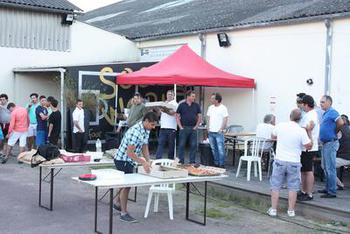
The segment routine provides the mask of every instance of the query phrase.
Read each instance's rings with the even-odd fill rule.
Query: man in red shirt
[[[18,107],[13,103],[9,103],[7,107],[7,108],[11,113],[11,117],[9,129],[8,133],[6,137],[7,139],[8,137],[8,146],[6,150],[6,154],[2,159],[2,164],[6,163],[11,152],[12,148],[16,143],[19,139],[20,153],[24,152],[26,143],[28,127],[29,127],[29,118],[28,113],[26,109],[22,107]]]

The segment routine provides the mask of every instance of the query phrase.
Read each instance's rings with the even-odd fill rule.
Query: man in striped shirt
[[[129,174],[133,173],[135,167],[140,164],[144,167],[145,171],[149,173],[151,167],[149,155],[148,142],[150,131],[155,128],[158,120],[158,116],[153,112],[148,112],[143,118],[143,120],[137,123],[129,129],[125,134],[114,158],[115,165],[117,170],[123,171],[125,174]],[[130,216],[127,211],[127,204],[130,188],[122,188],[119,193],[119,195],[116,199],[117,204],[113,206],[116,210],[121,211],[120,220],[127,222],[137,222],[137,220]]]

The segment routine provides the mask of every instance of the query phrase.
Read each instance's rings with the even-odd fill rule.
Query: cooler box
[[[212,153],[210,146],[210,144],[206,143],[199,143],[200,160],[202,165],[210,166],[214,166],[214,161]]]

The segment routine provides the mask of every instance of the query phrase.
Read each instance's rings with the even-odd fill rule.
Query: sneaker
[[[118,204],[113,204],[113,209],[117,211],[121,212],[121,206]]]
[[[309,201],[313,200],[313,196],[311,195],[310,197],[310,195],[305,193],[305,194],[297,198],[299,201]]]
[[[305,194],[306,193],[300,190],[297,192],[297,196],[300,196]]]
[[[321,189],[323,190],[318,190],[318,193],[322,193],[327,194],[329,192],[325,189]]]
[[[277,215],[277,210],[272,208],[269,208],[269,210],[267,212],[268,215],[272,217],[276,217]]]
[[[337,190],[344,190],[344,186],[341,186],[337,185]]]
[[[2,157],[1,159],[1,163],[4,164],[7,162],[8,158],[9,157],[4,156],[6,157]]]
[[[139,222],[138,221],[127,213],[124,215],[120,215],[120,220],[124,222],[133,223]]]
[[[299,192],[298,190],[297,196],[297,200],[301,200],[302,198],[303,197],[307,194],[305,193],[300,190]]]
[[[288,216],[291,217],[295,217],[295,211],[293,210],[288,210],[287,213]]]
[[[336,195],[333,195],[328,193],[323,195],[319,196],[322,198],[336,198]]]

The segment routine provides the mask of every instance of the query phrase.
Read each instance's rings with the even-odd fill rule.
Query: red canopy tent
[[[210,64],[193,51],[186,45],[184,45],[167,58],[151,66],[132,73],[119,75],[116,80],[116,84],[129,84],[140,85],[144,84],[155,85],[175,85],[198,86],[211,86],[224,87],[247,88],[255,88],[255,84],[254,79],[252,79],[236,75],[225,72]]]

